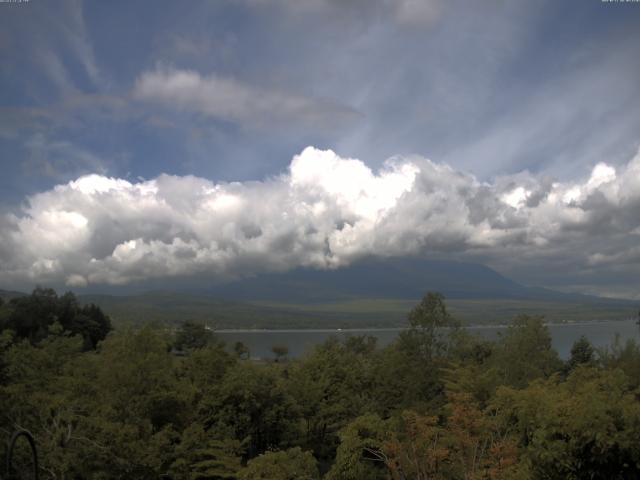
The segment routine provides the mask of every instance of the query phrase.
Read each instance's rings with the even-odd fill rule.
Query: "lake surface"
[[[216,332],[217,336],[231,347],[235,342],[240,341],[249,347],[252,358],[274,358],[271,350],[274,345],[283,345],[289,347],[289,357],[298,357],[333,335],[341,340],[351,336],[371,335],[378,338],[378,346],[382,347],[394,340],[403,329],[399,328],[385,328],[373,329],[346,329],[340,330],[330,329],[286,330],[221,330]],[[549,328],[552,338],[553,346],[564,360],[569,357],[570,350],[574,342],[583,335],[596,347],[603,347],[611,344],[617,334],[624,343],[628,339],[640,340],[640,330],[634,319],[621,321],[590,322],[565,324],[550,324]],[[495,339],[507,328],[504,326],[473,326],[465,328],[470,332],[491,340]]]

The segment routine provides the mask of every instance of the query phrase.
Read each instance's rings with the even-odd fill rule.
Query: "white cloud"
[[[502,201],[507,204],[514,208],[518,208],[524,205],[530,193],[523,186],[518,186],[511,191],[501,196]]]
[[[252,86],[235,79],[223,77],[213,74],[204,76],[195,71],[159,68],[139,75],[135,85],[133,94],[138,99],[161,104],[167,107],[251,126],[268,126],[276,122],[302,122],[308,126],[314,126],[320,128],[332,128],[356,116],[356,112],[350,108],[329,101],[307,97],[287,92],[283,90],[267,89]]]
[[[574,259],[574,264],[597,268],[621,261],[640,266],[635,234],[640,224],[640,153],[619,171],[599,163],[582,182],[551,183],[526,174],[500,178],[491,184],[479,182],[475,177],[422,158],[390,160],[376,173],[360,160],[339,157],[335,153],[309,147],[294,157],[286,174],[258,182],[216,184],[200,177],[164,175],[138,183],[97,175],[86,176],[30,197],[20,214],[1,217],[0,276],[8,281],[66,282],[70,287],[91,284],[124,284],[138,280],[204,273],[223,278],[268,271],[281,271],[297,267],[336,268],[368,255],[430,254],[447,252],[459,255],[481,255],[487,258],[539,259],[555,256]]]

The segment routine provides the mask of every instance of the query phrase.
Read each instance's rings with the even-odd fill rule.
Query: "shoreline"
[[[249,333],[346,333],[369,332],[390,332],[408,330],[408,326],[402,327],[367,327],[345,328],[283,328],[285,329],[271,328],[243,329],[213,329],[214,333],[228,334]],[[545,326],[551,327],[562,326],[575,326],[596,324],[603,323],[626,322],[636,322],[637,320],[633,318],[619,319],[589,320],[571,322],[545,322]],[[480,324],[462,325],[461,328],[470,329],[483,329],[506,328],[511,324],[506,323],[501,324]]]

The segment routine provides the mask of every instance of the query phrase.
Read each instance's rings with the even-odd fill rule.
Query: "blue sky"
[[[375,174],[390,157],[402,162],[430,160],[491,186],[499,198],[502,186],[534,177],[539,184],[587,182],[599,162],[623,172],[640,147],[640,62],[637,50],[640,38],[640,3],[576,1],[307,0],[230,0],[179,2],[30,2],[0,4],[0,147],[1,151],[0,212],[13,218],[6,228],[16,230],[16,219],[34,218],[33,197],[92,173],[137,184],[165,174],[196,177],[214,183],[267,181],[289,172],[292,158],[309,146],[333,150],[341,159],[358,158]],[[583,272],[602,274],[592,259],[614,254],[597,244],[573,263],[573,277],[546,273],[547,250],[529,266],[507,261],[463,242],[460,253],[489,263],[525,281],[541,284],[572,284],[577,290],[610,293]],[[6,279],[23,278],[27,267],[4,267]],[[425,240],[419,248],[397,251],[428,254],[441,251]],[[82,274],[62,261],[60,279]],[[635,231],[637,218],[626,213],[624,233]],[[122,236],[109,249],[135,238]],[[627,278],[639,272],[635,263]]]

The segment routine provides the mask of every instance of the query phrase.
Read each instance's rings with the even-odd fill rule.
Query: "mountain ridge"
[[[540,287],[525,286],[484,265],[476,263],[415,258],[391,258],[387,259],[371,259],[335,270],[296,269],[288,272],[264,274],[220,284],[200,284],[200,288],[165,289],[131,292],[125,295],[98,293],[77,293],[80,303],[95,303],[118,322],[135,324],[156,322],[174,325],[186,320],[200,321],[218,328],[334,328],[405,326],[407,313],[428,290],[443,293],[451,312],[467,324],[488,324],[507,323],[517,314],[545,315],[549,321],[556,322],[625,318],[633,316],[637,310],[635,302],[573,293],[564,293]],[[0,295],[20,296],[24,294],[0,290]]]
[[[288,272],[264,274],[202,289],[199,293],[226,300],[249,301],[282,301],[296,303],[308,303],[332,301],[356,297],[381,298],[419,299],[427,291],[436,291],[451,299],[473,299],[488,298],[505,299],[571,301],[627,303],[627,301],[574,293],[565,293],[542,287],[529,287],[512,280],[489,267],[479,263],[411,258],[391,258],[387,259],[375,259],[332,270],[319,270],[299,268]]]

